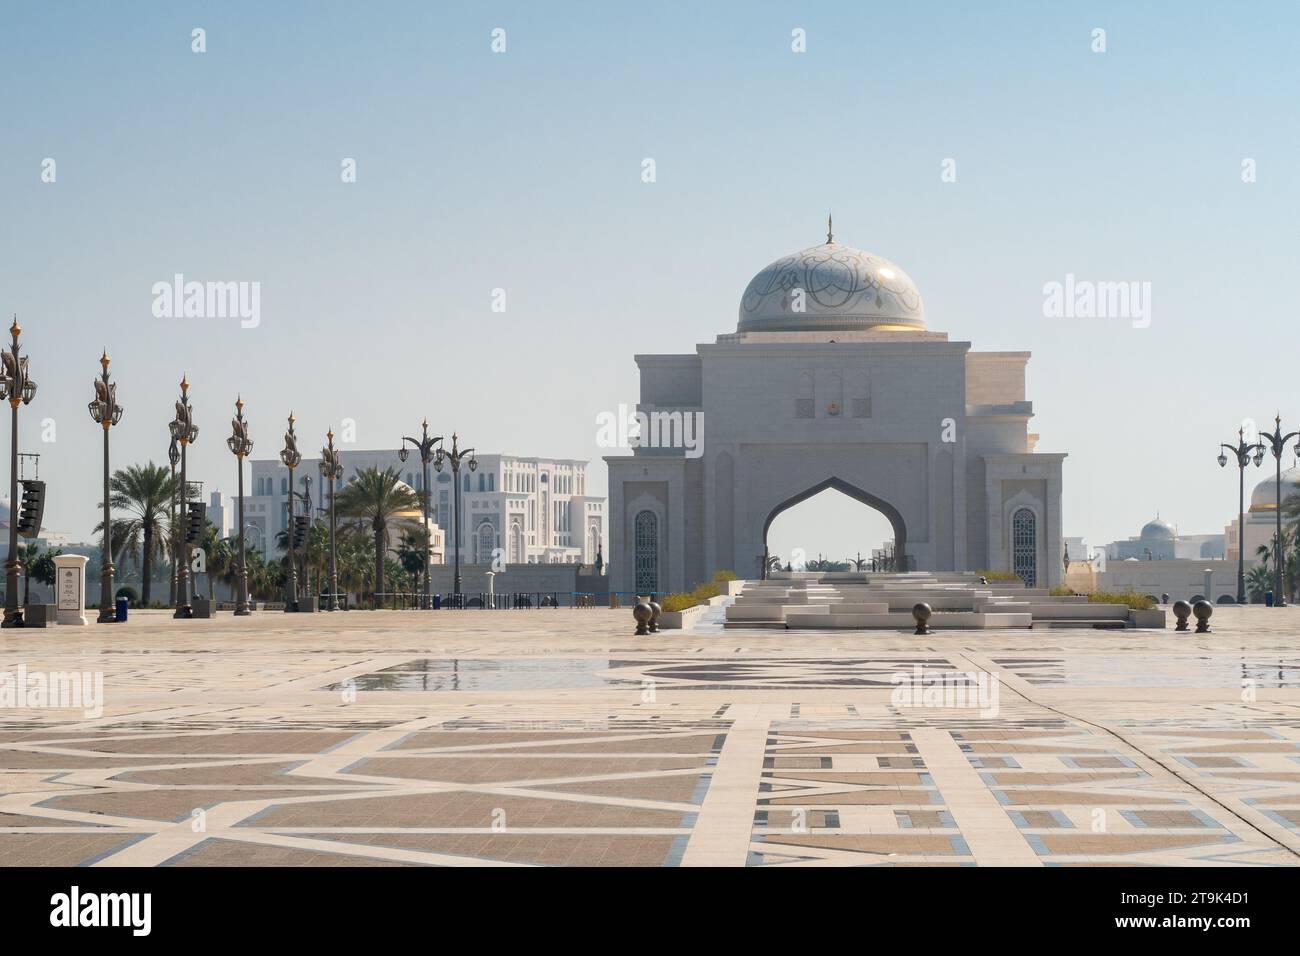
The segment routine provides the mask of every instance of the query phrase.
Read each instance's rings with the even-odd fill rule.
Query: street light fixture
[[[434,461],[437,471],[442,472],[444,460],[450,461],[453,475],[454,525],[455,545],[454,568],[454,591],[456,606],[460,606],[461,585],[460,560],[461,531],[460,526],[460,511],[461,489],[459,478],[460,465],[463,458],[469,456],[468,466],[471,473],[477,469],[477,461],[473,456],[474,448],[460,450],[458,446],[458,435],[453,433],[453,447],[449,453],[443,447],[438,447]]]
[[[1284,434],[1280,422],[1280,413],[1275,418],[1275,431],[1261,433],[1273,455],[1276,463],[1276,509],[1275,513],[1276,527],[1274,542],[1275,607],[1286,607],[1283,583],[1283,567],[1281,509],[1282,504],[1281,487],[1281,459],[1287,441],[1300,436],[1300,430]]]
[[[294,540],[295,524],[294,505],[296,494],[294,490],[294,471],[302,459],[297,447],[294,426],[295,419],[291,411],[288,417],[288,429],[285,434],[285,446],[280,452],[280,459],[287,468],[289,473],[288,488],[289,492],[288,505],[288,568],[287,585],[288,589],[285,610],[289,612],[299,611],[297,588],[297,570],[295,558],[296,552]]]
[[[1246,596],[1244,568],[1244,471],[1247,465],[1252,459],[1256,467],[1261,465],[1266,448],[1262,443],[1247,443],[1244,439],[1244,428],[1239,430],[1239,440],[1236,446],[1221,444],[1222,451],[1217,460],[1221,467],[1226,467],[1229,460],[1228,453],[1234,454],[1239,470],[1239,561],[1237,587],[1237,604],[1246,604]]]
[[[11,408],[11,461],[9,541],[8,557],[6,563],[6,589],[4,619],[0,627],[20,627],[24,625],[24,613],[18,604],[19,581],[22,569],[18,556],[17,534],[19,501],[18,493],[18,410],[20,405],[30,404],[38,386],[29,376],[28,357],[20,354],[19,336],[22,331],[15,314],[10,330],[11,344],[8,350],[0,351],[4,366],[0,381],[0,400],[8,398]]]
[[[193,610],[190,600],[190,544],[187,530],[190,506],[187,479],[187,446],[196,440],[199,430],[192,420],[193,411],[188,398],[189,382],[184,374],[180,385],[182,398],[175,403],[176,414],[174,420],[168,424],[174,442],[180,445],[180,481],[179,492],[181,498],[179,519],[182,524],[177,573],[177,599],[173,618],[192,618]]]
[[[175,607],[177,603],[177,586],[179,539],[177,535],[176,514],[177,491],[174,487],[169,506],[169,536],[171,540],[170,554],[171,564],[169,606]],[[170,466],[172,485],[176,486],[176,473],[180,458],[180,453],[177,440],[173,437],[169,444],[168,457]]]
[[[335,500],[336,483],[343,473],[343,469],[338,457],[338,451],[334,446],[332,429],[327,434],[328,443],[322,450],[319,468],[323,481],[328,481],[329,491],[329,560],[328,564],[329,582],[328,610],[337,611],[336,525]]]
[[[310,494],[312,481],[310,473],[305,473],[300,479],[305,489],[300,494],[304,507],[304,514],[307,518],[307,535],[304,540],[304,544],[301,562],[302,585],[305,590],[311,586],[309,574],[308,562],[310,534],[315,522]],[[291,497],[291,507],[293,490],[290,485]]]
[[[249,616],[247,573],[246,566],[243,477],[243,460],[252,451],[253,443],[248,434],[248,423],[244,420],[242,397],[237,396],[236,407],[237,413],[232,422],[232,434],[227,440],[228,449],[236,456],[238,465],[238,497],[237,518],[240,528],[238,542],[238,580],[239,584],[235,616]]]
[[[101,592],[97,623],[109,623],[115,620],[113,605],[113,591],[114,567],[112,563],[110,492],[110,447],[109,436],[110,428],[118,424],[124,409],[116,402],[116,384],[110,382],[108,370],[110,361],[105,349],[100,360],[102,370],[100,378],[94,381],[95,399],[88,404],[89,412],[94,422],[103,427],[103,523],[104,533],[102,551]]]
[[[422,505],[423,517],[426,534],[429,533],[431,494],[429,482],[429,464],[434,460],[435,446],[442,442],[442,436],[429,436],[428,431],[428,423],[426,418],[422,423],[422,434],[420,440],[403,435],[401,447],[398,452],[399,458],[404,464],[410,455],[406,445],[409,441],[419,453],[422,466]],[[431,593],[430,554],[426,552],[424,560],[424,587],[422,608],[431,608]]]

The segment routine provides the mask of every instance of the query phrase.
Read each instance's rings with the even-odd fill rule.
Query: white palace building
[[[605,498],[587,494],[587,461],[477,453],[477,470],[461,467],[460,562],[488,565],[498,547],[507,564],[593,564],[602,546]],[[250,460],[250,494],[245,495],[245,521],[248,544],[266,555],[276,553],[276,538],[288,525],[288,471],[278,459]],[[455,554],[453,477],[449,466],[439,473],[430,464],[431,518],[434,546],[433,563],[451,562]],[[338,453],[344,471],[337,487],[341,490],[362,468],[396,469],[404,483],[417,492],[423,488],[422,466],[415,454],[403,463],[396,450],[344,450]],[[322,519],[329,500],[318,471],[319,458],[304,457],[295,474],[296,492],[304,492],[303,476],[310,476],[313,513]],[[233,526],[234,502],[214,494],[208,515],[224,534],[236,533]],[[421,520],[419,509],[401,517],[410,524]]]
[[[1011,570],[1039,588],[1062,580],[1061,454],[1035,453],[1037,438],[1027,427],[1034,411],[1024,392],[1028,352],[976,352],[969,344],[928,329],[920,292],[902,269],[883,258],[833,241],[829,232],[826,242],[785,256],[759,271],[741,295],[737,328],[683,355],[644,354],[634,357],[640,372],[639,413],[691,416],[704,440],[694,447],[638,447],[629,455],[608,457],[611,589],[641,593],[685,590],[725,568],[752,579],[765,562],[767,530],[779,512],[832,487],[883,513],[892,525],[896,550],[917,571]]]

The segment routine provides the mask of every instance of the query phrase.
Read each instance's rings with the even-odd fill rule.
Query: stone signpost
[[[58,624],[84,625],[88,623],[84,613],[85,607],[85,575],[88,558],[81,555],[58,555],[53,558],[56,568],[55,596],[56,610],[56,620]]]

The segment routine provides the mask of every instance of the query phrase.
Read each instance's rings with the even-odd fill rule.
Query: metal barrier
[[[435,595],[433,609],[486,609],[507,610],[541,608],[557,608],[562,606],[559,592],[497,592],[490,594],[486,592]]]
[[[382,592],[378,595],[380,608],[402,610],[468,610],[472,609],[515,610],[569,607],[574,608],[593,608],[599,606],[598,599],[604,600],[605,595],[594,592],[464,592],[456,594],[431,594],[427,606],[423,592]],[[329,595],[322,593],[320,597],[320,608],[327,608]],[[360,607],[369,606],[372,595],[362,595]],[[346,594],[338,595],[340,609],[346,606]],[[635,595],[630,595],[630,603],[635,603]]]

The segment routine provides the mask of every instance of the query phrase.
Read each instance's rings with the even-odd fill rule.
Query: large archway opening
[[[764,524],[764,546],[770,569],[803,566],[816,570],[908,570],[906,528],[900,513],[889,503],[838,478],[831,478],[785,500],[772,509]]]

